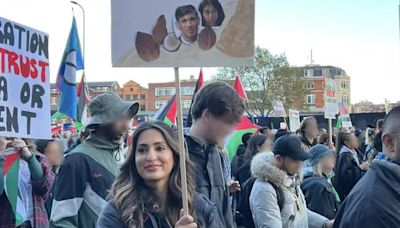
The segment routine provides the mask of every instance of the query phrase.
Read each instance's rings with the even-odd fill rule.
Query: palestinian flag
[[[190,108],[189,109],[188,115],[185,127],[188,128],[190,128],[192,124],[191,110],[194,102],[195,97],[197,93],[203,86],[204,82],[203,77],[203,72],[201,68],[200,70],[199,77],[197,81],[195,91],[194,91],[192,99]]]
[[[233,87],[241,99],[245,100],[249,99],[247,97],[247,95],[244,89],[243,85],[239,76],[237,76],[234,82],[234,83]]]
[[[20,155],[14,148],[3,151],[6,156],[5,162],[3,160],[4,189],[10,204],[15,215],[16,222],[16,226],[21,225],[24,221],[23,216],[19,213],[17,208],[18,192],[18,183],[19,171],[20,159]]]
[[[175,125],[176,123],[177,110],[176,103],[176,95],[173,95],[168,101],[153,117],[154,120],[158,120],[163,122],[170,126]]]
[[[247,133],[255,133],[258,129],[259,127],[251,122],[246,116],[243,116],[241,121],[236,127],[235,131],[229,136],[228,137],[226,141],[226,146],[229,156],[230,160],[232,160],[235,155],[237,151],[238,146],[242,144],[242,136]],[[235,89],[238,94],[243,100],[247,100],[247,96],[244,89],[239,76],[237,76],[235,80],[233,88]]]
[[[84,125],[87,123],[89,117],[88,116],[87,106],[90,100],[89,95],[88,89],[85,77],[85,74],[83,74],[80,82],[78,86],[77,95],[78,99],[77,116],[77,122],[79,122]]]
[[[243,116],[241,121],[236,127],[234,132],[229,136],[228,137],[225,144],[230,160],[232,160],[235,155],[237,151],[238,146],[242,144],[242,136],[247,133],[249,133],[253,134],[258,130],[258,126],[254,124],[245,116]]]

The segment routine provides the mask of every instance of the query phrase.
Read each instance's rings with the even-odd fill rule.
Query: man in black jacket
[[[383,151],[383,156],[374,160],[369,170],[354,188],[343,203],[336,217],[334,227],[339,228],[361,227],[364,228],[391,228],[400,226],[400,218],[399,214],[400,202],[400,105],[391,111],[386,117],[384,123],[384,128],[382,133]]]
[[[188,147],[190,158],[195,165],[196,177],[196,191],[204,195],[211,201],[216,204],[225,222],[224,227],[235,227],[229,197],[228,187],[224,177],[224,168],[220,151],[218,145],[223,144],[225,137],[233,131],[237,123],[241,120],[244,110],[244,106],[240,98],[234,90],[224,82],[214,82],[203,87],[196,96],[193,104],[191,113],[193,121],[190,131],[190,136],[186,136],[186,140]]]

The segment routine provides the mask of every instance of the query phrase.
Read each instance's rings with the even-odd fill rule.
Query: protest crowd
[[[183,215],[180,176],[178,138],[176,129],[160,121],[147,121],[132,130],[129,123],[138,111],[138,103],[128,104],[115,94],[105,93],[97,96],[89,103],[90,121],[78,135],[67,131],[62,134],[54,134],[52,140],[34,140],[4,137],[0,137],[0,175],[7,166],[4,153],[12,147],[20,154],[17,205],[10,205],[4,190],[9,180],[0,176],[0,227],[16,227],[16,219],[12,208],[16,206],[24,221],[18,227],[266,227],[313,227],[317,228],[334,227],[398,227],[400,220],[396,213],[399,207],[400,141],[400,107],[393,108],[383,120],[378,121],[376,128],[361,132],[354,128],[334,128],[335,139],[332,144],[327,139],[326,130],[318,128],[318,122],[312,117],[304,118],[297,134],[282,128],[275,132],[271,129],[260,127],[257,132],[244,134],[235,156],[230,164],[224,148],[224,140],[241,120],[244,110],[243,102],[232,87],[222,82],[212,82],[207,84],[196,94],[191,111],[193,122],[185,137],[187,152],[186,167],[189,215]]]
[[[164,107],[158,107],[157,118],[140,122],[134,122],[142,105],[129,95],[129,102],[124,101],[121,94],[104,91],[91,97],[87,93],[85,72],[79,85],[76,79],[77,72],[84,69],[75,16],[58,73],[56,85],[60,96],[58,110],[72,122],[83,124],[73,131],[61,128],[51,134],[50,103],[50,90],[48,34],[0,17],[0,228],[250,228],[400,228],[400,106],[393,107],[373,126],[363,130],[358,127],[332,127],[332,121],[340,111],[332,111],[329,129],[318,128],[322,125],[314,116],[303,117],[300,123],[299,107],[285,107],[297,112],[297,127],[288,126],[286,119],[277,130],[258,125],[251,118],[244,88],[238,75],[233,87],[224,80],[211,80],[203,85],[202,71],[193,94],[187,119],[183,127],[181,91],[178,67],[245,67],[243,72],[254,67],[255,51],[254,36],[255,0],[222,1],[202,0],[199,6],[184,5],[179,1],[112,1],[112,65],[120,67],[174,67],[176,87],[161,91],[159,96],[171,96]],[[324,113],[339,106],[335,96],[335,76],[331,68],[326,71],[321,69],[319,76],[324,77]],[[273,102],[274,114],[279,110],[285,112],[282,101]],[[166,7],[157,7],[155,2],[162,6],[175,5],[174,13],[164,11]],[[176,108],[171,116],[165,108],[173,104]],[[266,68],[256,72],[270,71],[279,74],[278,70]],[[137,10],[143,15],[150,18],[138,18]],[[284,54],[278,59],[286,59]]]

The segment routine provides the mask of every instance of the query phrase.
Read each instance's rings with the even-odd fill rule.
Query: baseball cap
[[[295,160],[305,161],[306,160],[310,158],[310,156],[307,152],[306,153],[302,147],[302,145],[301,141],[297,137],[288,135],[287,135],[281,137],[274,143],[273,152],[276,155],[280,155],[285,157],[289,157]]]

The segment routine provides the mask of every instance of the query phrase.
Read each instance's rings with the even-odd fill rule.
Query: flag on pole
[[[242,144],[242,136],[247,133],[255,133],[259,127],[251,122],[247,117],[243,115],[242,118],[241,122],[237,125],[234,132],[229,136],[227,138],[225,142],[226,149],[227,149],[230,160],[232,160],[236,153],[238,146]],[[247,96],[241,83],[240,80],[239,76],[237,76],[233,87],[241,98],[243,99],[247,99]]]
[[[161,109],[153,116],[153,119],[161,121],[165,123],[170,126],[175,125],[176,123],[177,110],[176,103],[176,95],[172,95],[174,96],[171,96],[167,103],[163,105]]]
[[[194,101],[196,95],[198,91],[202,88],[204,83],[202,67],[200,70],[199,77],[197,81],[195,91],[194,91],[191,103],[188,114],[187,120],[185,126],[186,128],[190,128],[192,124],[192,120],[191,111]]]
[[[259,127],[251,122],[246,116],[243,116],[241,121],[236,127],[234,132],[229,136],[228,136],[225,144],[230,160],[232,160],[236,153],[237,149],[242,143],[242,136],[247,133],[251,133],[252,134],[256,132]]]
[[[16,226],[21,225],[25,220],[25,219],[18,209],[18,182],[19,174],[20,158],[20,154],[14,148],[10,148],[3,152],[6,157],[5,161],[3,161],[4,189],[8,200],[14,213],[16,222]]]
[[[76,75],[76,71],[84,69],[84,64],[83,59],[75,18],[74,16],[71,28],[67,43],[64,52],[60,66],[57,79],[57,86],[61,94],[60,99],[59,109],[58,111],[76,120],[77,118],[77,96]]]
[[[248,99],[242,83],[240,77],[241,76],[237,76],[234,82],[233,88],[234,86],[234,88],[237,92],[241,99],[246,100]]]
[[[87,84],[85,78],[85,74],[83,74],[80,82],[78,86],[78,91],[77,95],[78,99],[77,114],[77,121],[84,125],[86,125],[88,118],[87,104],[88,104],[90,100],[89,95]]]

